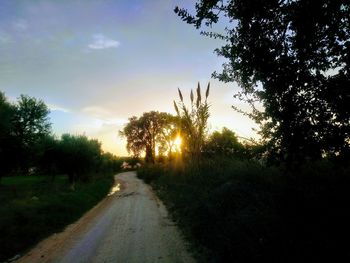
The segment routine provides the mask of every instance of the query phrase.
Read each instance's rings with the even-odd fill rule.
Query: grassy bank
[[[340,257],[350,259],[346,240],[350,233],[348,208],[350,203],[350,196],[348,188],[350,184],[349,169],[342,169],[328,163],[316,163],[308,165],[292,172],[286,169],[271,167],[267,168],[253,162],[238,161],[225,159],[207,159],[202,162],[199,172],[189,165],[158,165],[145,167],[139,171],[139,176],[154,187],[187,237],[194,243],[197,253],[200,262],[297,262],[325,260],[333,261]]]
[[[0,189],[0,251],[0,262],[26,250],[37,243],[41,239],[55,232],[62,230],[66,225],[75,221],[85,212],[91,208],[101,200],[108,192],[114,181],[112,175],[96,176],[86,183],[77,183],[75,192],[70,190],[67,176],[57,176],[53,182],[51,178],[43,176],[18,176],[2,178]]]

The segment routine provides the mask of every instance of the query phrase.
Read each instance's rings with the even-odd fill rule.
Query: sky
[[[181,89],[188,100],[191,89],[195,89],[199,81],[204,90],[209,81],[212,89],[209,98],[211,106],[211,116],[209,120],[210,131],[219,130],[225,126],[236,132],[241,137],[256,137],[252,128],[256,126],[254,122],[234,111],[230,106],[234,105],[246,110],[247,106],[232,97],[240,88],[234,83],[225,84],[210,78],[214,70],[219,71],[224,60],[212,52],[222,44],[220,41],[204,37],[194,27],[183,22],[173,11],[175,6],[185,7],[192,11],[195,1],[185,0],[40,0],[0,0],[0,89],[10,101],[15,101],[22,93],[43,100],[50,109],[50,117],[54,134],[58,136],[64,133],[83,134],[101,141],[103,149],[120,156],[126,155],[125,140],[118,135],[130,116],[140,116],[144,112],[155,110],[168,112],[174,114],[173,99],[178,100],[177,88]]]

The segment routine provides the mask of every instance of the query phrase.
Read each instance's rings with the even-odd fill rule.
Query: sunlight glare
[[[182,142],[182,140],[180,136],[177,136],[175,140],[174,139],[174,144],[178,147],[180,147]]]
[[[182,150],[181,149],[182,140],[180,136],[178,135],[175,139],[174,141],[175,149],[178,151]]]

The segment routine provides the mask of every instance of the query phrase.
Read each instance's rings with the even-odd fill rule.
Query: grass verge
[[[75,221],[96,204],[105,197],[114,181],[113,176],[109,175],[103,176],[96,176],[86,183],[77,183],[75,191],[69,190],[69,184],[66,176],[57,176],[53,182],[49,177],[41,176],[24,176],[4,177],[1,182],[0,189],[0,251],[0,262],[25,251],[42,239],[55,232],[60,231],[67,225]]]
[[[332,262],[342,259],[350,260],[350,254],[347,248],[347,239],[350,233],[349,221],[350,216],[347,212],[350,202],[350,196],[348,188],[350,184],[349,169],[344,169],[325,162],[309,164],[292,172],[285,169],[273,167],[265,167],[253,162],[224,159],[204,159],[199,170],[194,169],[191,165],[175,166],[171,164],[147,166],[139,170],[138,176],[151,184],[165,204],[184,233],[194,245],[198,262],[313,262],[325,260]]]

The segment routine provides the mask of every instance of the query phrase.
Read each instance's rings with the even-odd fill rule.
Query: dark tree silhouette
[[[229,129],[225,127],[224,127],[221,132],[217,131],[214,132],[210,135],[208,140],[205,145],[205,151],[212,154],[217,155],[224,155],[230,157],[241,157],[244,150],[244,146],[238,141],[238,138],[234,132]]]
[[[155,111],[147,112],[138,118],[134,116],[130,118],[128,123],[120,133],[121,135],[126,137],[127,141],[127,150],[132,152],[135,156],[139,156],[142,152],[146,152],[145,160],[148,162],[154,162],[156,147],[157,146],[164,149],[164,147],[170,146],[169,142],[173,133],[170,129],[175,129],[174,123],[174,117],[167,113]]]
[[[25,95],[21,95],[15,107],[15,112],[13,122],[14,128],[13,132],[16,137],[20,138],[23,145],[30,147],[41,138],[51,133],[51,124],[48,117],[49,109],[43,101]]]
[[[15,105],[14,103],[14,115],[12,121],[13,128],[11,132],[13,140],[12,146],[16,149],[16,159],[22,170],[25,171],[32,165],[36,154],[36,147],[41,139],[47,136],[51,133],[51,124],[48,116],[49,110],[45,103],[41,100],[31,97],[22,94]]]
[[[4,94],[0,91],[0,158],[1,162],[0,171],[0,181],[3,174],[7,173],[11,168],[13,162],[11,157],[13,156],[12,145],[13,141],[11,136],[11,132],[13,129],[12,121],[14,112],[14,108],[7,100]]]
[[[60,170],[68,175],[72,190],[73,188],[74,190],[76,181],[79,180],[86,181],[89,175],[99,164],[102,152],[101,147],[101,143],[94,139],[90,139],[83,135],[76,136],[68,134],[64,134],[59,142],[60,162],[59,160]]]
[[[196,13],[192,16],[187,10],[176,7],[175,11],[182,19],[198,28],[215,24],[225,17],[227,22],[223,33],[201,32],[207,36],[224,40],[225,44],[216,50],[217,54],[227,59],[221,73],[214,72],[214,76],[224,82],[238,81],[242,89],[236,96],[248,102],[252,107],[252,112],[246,113],[262,126],[261,134],[280,159],[291,162],[309,159],[318,159],[324,156],[345,156],[349,153],[350,127],[350,2],[346,0],[319,0],[315,1],[305,0],[296,1],[258,0],[209,0],[201,0],[196,3]],[[257,109],[256,102],[262,102],[264,110]]]

